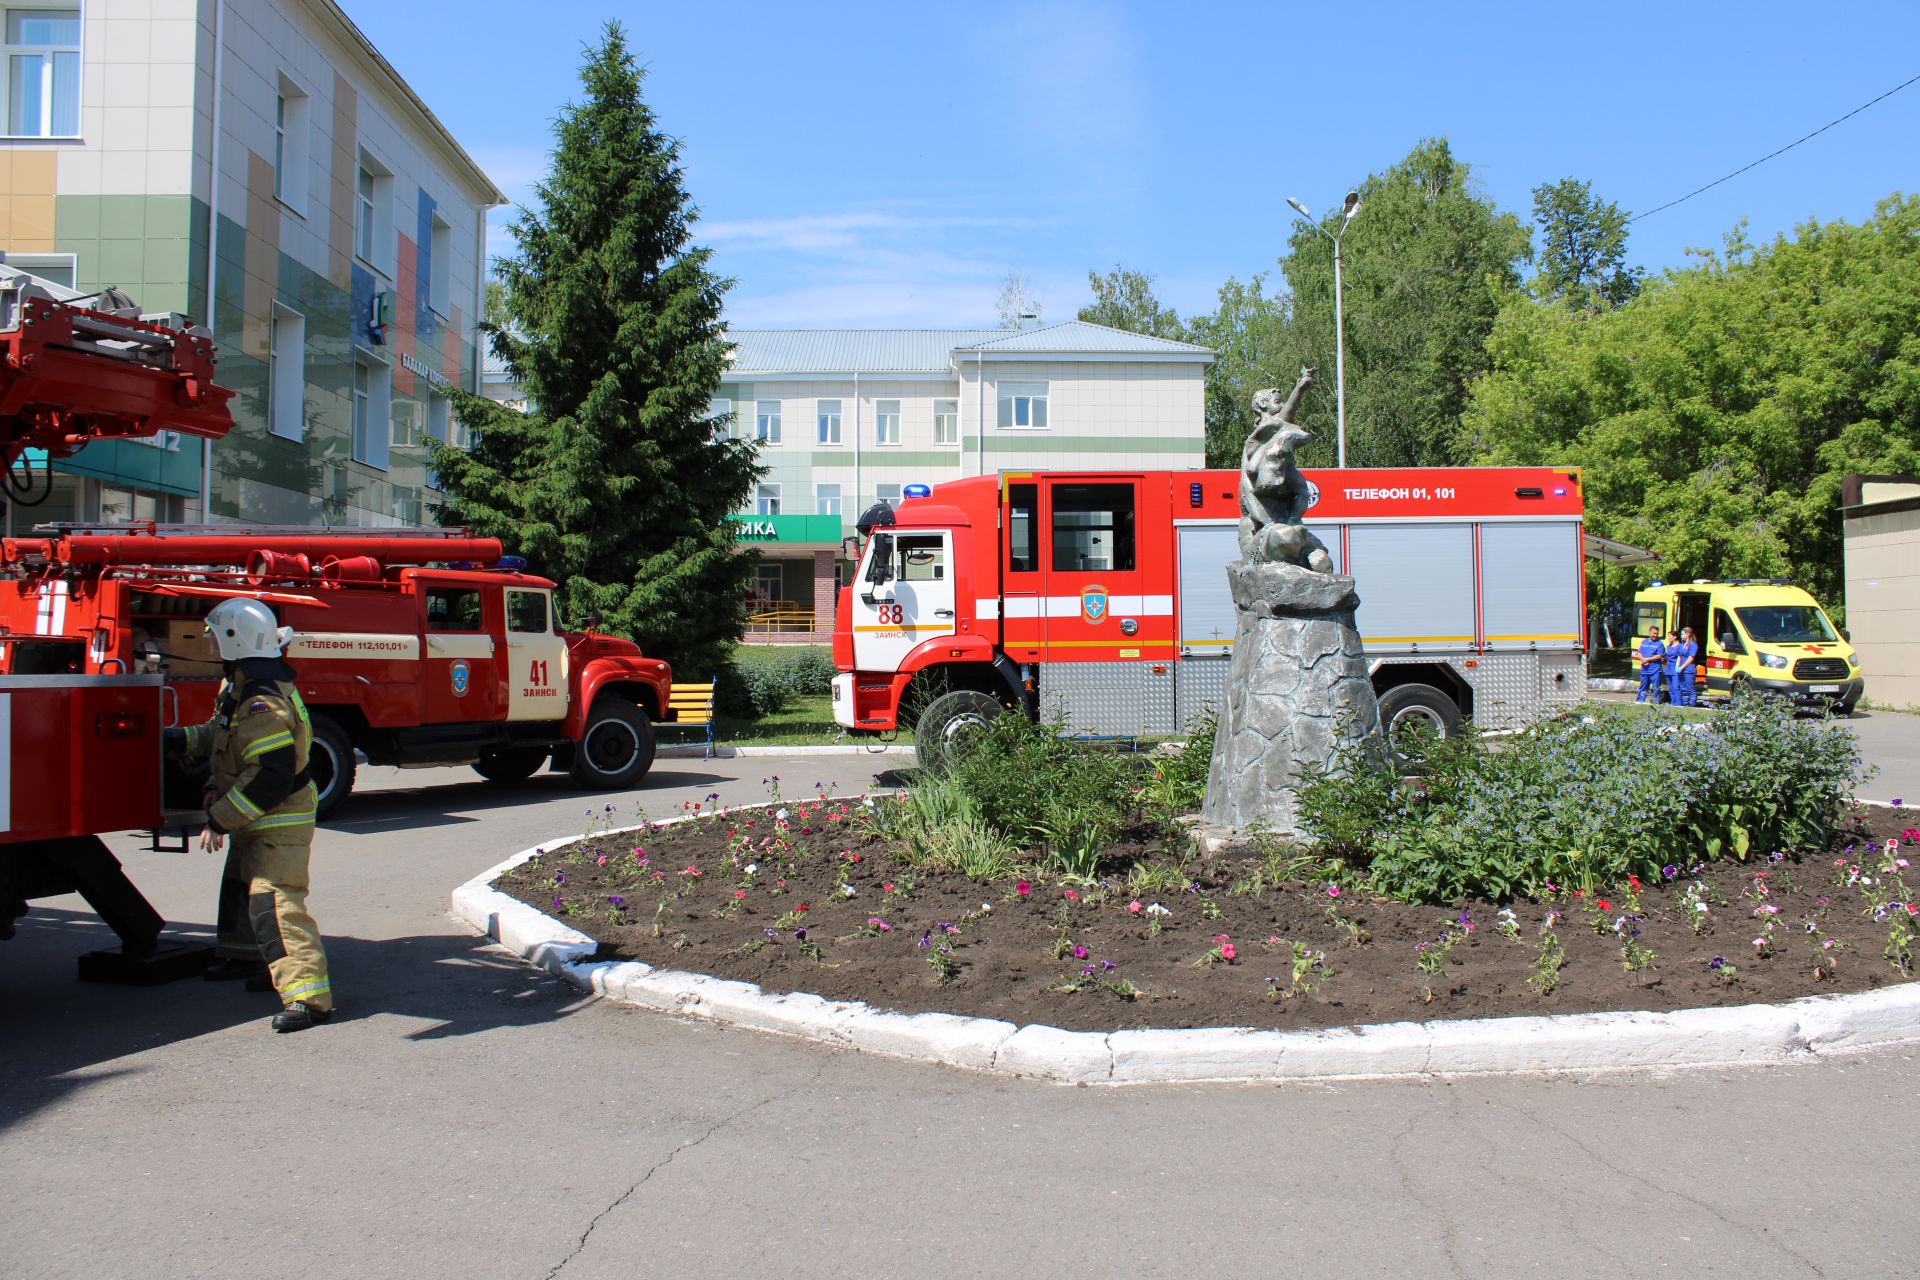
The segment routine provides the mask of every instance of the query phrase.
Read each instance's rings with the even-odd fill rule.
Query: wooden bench
[[[703,759],[711,759],[715,753],[713,710],[717,680],[703,683],[672,683],[670,687],[667,711],[671,718],[655,726],[656,730],[677,728],[690,730],[699,733],[704,748]]]

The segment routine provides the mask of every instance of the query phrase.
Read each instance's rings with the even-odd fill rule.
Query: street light
[[[1345,439],[1346,435],[1344,390],[1344,334],[1342,296],[1343,291],[1341,241],[1345,231],[1361,208],[1359,192],[1350,190],[1343,201],[1343,216],[1338,233],[1328,232],[1325,227],[1313,219],[1308,209],[1297,197],[1287,197],[1287,203],[1296,213],[1301,221],[1326,235],[1333,242],[1336,295],[1336,387],[1337,409],[1337,467],[1346,467]]]

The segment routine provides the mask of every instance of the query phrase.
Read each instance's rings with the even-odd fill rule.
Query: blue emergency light
[[[502,555],[495,563],[496,568],[512,572],[522,572],[528,567],[528,560],[524,557],[513,555]]]
[[[1555,487],[1552,492],[1554,496],[1558,497],[1567,495],[1568,490],[1563,486],[1561,487]]]
[[[931,491],[929,485],[916,483],[904,485],[902,492],[904,498],[922,498],[930,496]]]

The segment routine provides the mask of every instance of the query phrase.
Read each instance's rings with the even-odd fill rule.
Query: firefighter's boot
[[[297,1001],[289,1004],[271,1019],[272,1029],[277,1033],[288,1033],[303,1030],[329,1021],[332,1015],[330,1011],[318,1009],[308,1003]]]

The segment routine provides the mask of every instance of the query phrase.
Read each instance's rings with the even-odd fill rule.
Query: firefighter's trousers
[[[268,964],[273,984],[283,1003],[301,1001],[323,1011],[331,1011],[332,998],[326,958],[317,926],[306,907],[313,825],[302,825],[229,836],[229,850],[221,882],[217,926],[217,949],[222,955],[245,959],[262,959]]]

